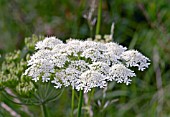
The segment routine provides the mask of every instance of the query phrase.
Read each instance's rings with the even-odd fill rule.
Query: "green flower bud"
[[[31,82],[22,82],[17,85],[16,90],[19,94],[25,97],[29,97],[34,93],[35,89],[35,88],[34,84],[30,81]]]
[[[30,60],[30,54],[28,54],[27,53],[26,58],[27,61]]]
[[[18,51],[13,51],[15,52],[11,53],[6,54],[5,59],[6,62],[9,63],[12,61],[15,61],[16,62],[20,60],[21,52],[20,50],[16,50]]]
[[[24,75],[22,75],[21,78],[21,82],[27,82],[31,81],[32,78],[28,76]]]
[[[26,46],[22,51],[18,50],[15,51],[7,54],[4,56],[0,71],[0,87],[4,87],[15,88],[17,89],[18,93],[23,94],[28,96],[30,93],[27,94],[27,92],[29,92],[35,89],[35,88],[32,82],[31,83],[31,78],[28,76],[23,76],[23,74],[25,70],[27,67],[27,60],[31,59],[30,58],[30,55],[34,52],[35,44],[39,41],[45,38],[41,36],[38,36],[32,35],[32,37],[28,38],[25,39],[25,42]]]
[[[10,74],[6,75],[2,75],[1,73],[0,82],[0,86],[3,86],[12,88],[16,86],[19,82],[19,78],[15,75]]]

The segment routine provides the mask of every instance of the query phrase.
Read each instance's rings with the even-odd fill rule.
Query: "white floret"
[[[46,48],[51,49],[58,44],[62,44],[63,42],[57,38],[53,36],[51,37],[46,37],[43,41],[39,41],[35,46],[36,49],[48,49]]]
[[[96,71],[89,70],[81,74],[80,78],[79,76],[79,79],[76,80],[76,84],[77,84],[76,88],[79,92],[79,90],[84,90],[84,93],[88,93],[86,92],[91,91],[92,88],[97,87],[103,88],[107,86],[107,83],[106,83],[104,75],[103,75],[100,73]]]
[[[127,51],[126,51],[121,54],[121,58],[124,60],[125,60],[127,68],[128,67],[134,67],[132,66],[137,67],[139,68],[137,69],[142,71],[146,68],[149,68],[147,67],[151,64],[147,62],[150,61],[147,57],[144,56],[139,52],[135,50],[129,50]]]
[[[128,85],[130,82],[129,77],[133,77],[137,75],[134,73],[135,72],[127,68],[122,64],[116,64],[114,65],[110,68],[110,70],[108,80],[111,81],[113,80],[117,82],[118,83],[126,83]]]

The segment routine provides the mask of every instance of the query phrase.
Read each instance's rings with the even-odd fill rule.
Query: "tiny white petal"
[[[139,52],[135,50],[129,50],[127,51],[126,51],[121,54],[121,58],[124,60],[125,60],[127,67],[131,67],[134,66],[139,68],[137,69],[142,71],[146,68],[149,68],[147,67],[151,64],[146,62],[151,61],[146,57],[144,56]]]

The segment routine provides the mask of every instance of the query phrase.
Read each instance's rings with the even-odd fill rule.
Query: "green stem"
[[[75,116],[74,115],[74,89],[72,89],[72,103],[71,107],[72,105],[72,110],[71,117]]]
[[[81,117],[82,104],[83,100],[83,90],[81,90],[80,93],[79,98],[78,111],[78,116],[76,117]]]
[[[48,117],[47,110],[47,109],[44,103],[42,103],[41,106],[42,117]]]
[[[97,22],[96,29],[96,35],[99,34],[101,21],[102,7],[102,0],[99,1],[98,12]]]

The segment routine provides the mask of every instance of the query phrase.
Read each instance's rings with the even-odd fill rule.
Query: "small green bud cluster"
[[[30,59],[30,56],[33,52],[35,48],[35,43],[38,41],[42,40],[43,37],[38,37],[34,35],[32,37],[28,38],[25,39],[25,45],[26,45],[22,51],[18,50],[7,54],[4,56],[4,61],[2,62],[0,74],[0,87],[5,88],[7,87],[13,90],[14,90],[20,95],[28,97],[35,91],[35,87],[30,77],[28,76],[24,76],[23,74],[25,70],[26,68],[27,70],[27,60]]]

